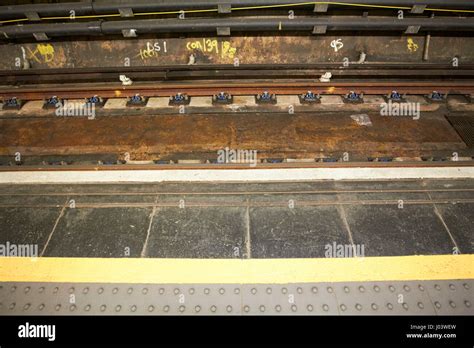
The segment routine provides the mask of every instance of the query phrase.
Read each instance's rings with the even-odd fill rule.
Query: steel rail
[[[215,80],[230,79],[236,80],[269,78],[274,79],[307,79],[311,77],[316,79],[328,71],[332,73],[334,82],[348,79],[389,78],[396,75],[398,79],[410,79],[419,78],[425,80],[442,78],[446,80],[454,78],[459,79],[468,79],[474,77],[474,65],[468,64],[458,67],[447,64],[386,64],[381,63],[357,64],[353,63],[346,67],[339,63],[323,64],[249,65],[236,67],[229,65],[202,65],[194,67],[185,65],[124,68],[120,67],[93,68],[54,69],[10,70],[0,70],[0,76],[3,84],[24,84],[82,82],[118,82],[120,75],[125,74],[135,82],[144,81],[163,81],[201,79],[199,80],[211,79]]]
[[[344,66],[342,61],[340,62],[320,62],[305,64],[239,64],[239,66],[235,66],[231,64],[201,64],[189,65],[185,64],[141,66],[92,67],[80,68],[52,68],[17,70],[0,70],[0,76],[19,75],[64,74],[103,73],[121,72],[119,73],[134,72],[158,72],[181,71],[186,72],[224,70],[230,70],[235,71],[255,69],[261,71],[289,69],[294,70],[302,70],[335,69],[347,71],[357,70],[355,71],[376,69],[381,71],[386,70],[397,70],[401,73],[406,70],[411,70],[416,71],[421,70],[440,71],[445,70],[454,71],[460,68],[467,70],[474,70],[474,63],[463,63],[457,68],[453,68],[452,64],[448,63],[412,62],[374,62],[372,61],[361,64],[350,62],[348,66]]]
[[[218,81],[224,79],[229,79],[240,81],[260,79],[264,76],[268,79],[290,79],[307,80],[310,78],[317,80],[329,70],[293,70],[275,71],[264,73],[258,70],[247,70],[243,69],[238,71],[211,71],[183,72],[179,71],[161,72],[132,72],[125,75],[135,82],[174,82],[197,80],[207,80]],[[343,82],[358,79],[362,80],[383,78],[388,79],[393,79],[393,76],[397,76],[397,81],[402,81],[406,79],[407,83],[415,79],[425,81],[445,79],[443,81],[470,80],[474,80],[474,71],[470,70],[459,69],[451,71],[437,71],[429,70],[416,72],[410,71],[385,70],[380,72],[376,72],[372,70],[347,71],[341,70],[331,71],[333,82]],[[123,73],[85,73],[83,74],[57,74],[6,76],[1,76],[2,85],[11,85],[20,86],[57,83],[80,83],[117,82]]]
[[[142,83],[129,86],[123,86],[117,83],[69,85],[60,84],[56,85],[41,85],[33,87],[16,87],[6,86],[0,87],[0,99],[8,99],[13,97],[26,100],[41,100],[55,96],[68,99],[80,99],[97,95],[104,98],[129,97],[137,94],[147,97],[168,97],[180,93],[185,93],[191,96],[211,96],[222,92],[226,92],[235,95],[255,95],[266,91],[281,95],[292,95],[305,93],[309,90],[325,95],[341,95],[354,91],[373,95],[388,94],[395,90],[401,93],[417,95],[426,95],[435,91],[446,94],[456,94],[469,95],[474,94],[474,80],[456,82],[442,80],[425,82],[374,81],[368,82],[340,82],[322,83],[315,80],[299,81],[278,81],[264,80],[262,81],[241,82],[229,81],[195,81],[179,83]]]

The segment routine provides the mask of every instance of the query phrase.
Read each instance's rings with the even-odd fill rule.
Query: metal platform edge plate
[[[335,282],[276,284],[149,284],[61,283],[31,282],[0,282],[0,315],[474,315],[474,279],[464,280],[396,281],[364,282]]]

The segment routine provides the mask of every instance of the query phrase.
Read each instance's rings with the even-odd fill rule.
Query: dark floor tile
[[[38,253],[40,253],[46,242],[60,213],[61,208],[0,208],[0,244],[4,245],[8,242],[11,244],[38,244]]]
[[[448,227],[459,248],[461,253],[470,254],[474,254],[474,203],[462,203],[458,204],[437,204],[437,207],[440,213]]]
[[[345,207],[346,216],[354,239],[354,243],[364,245],[365,256],[382,256],[415,255],[450,254],[453,250],[454,245],[442,223],[436,215],[432,205],[405,205],[403,209],[390,205],[367,205],[365,206],[351,206]]]
[[[259,207],[250,209],[251,252],[252,258],[300,258],[325,257],[326,246],[335,243],[341,245],[350,244],[348,232],[344,226],[336,207],[332,206],[319,206],[315,207],[299,207],[292,209],[285,207]]]
[[[145,241],[149,224],[149,217],[152,209],[138,208],[78,208],[66,210],[55,231],[45,252],[45,256],[84,257],[140,257],[141,252]]]
[[[246,208],[228,207],[211,207],[201,208],[197,207],[177,208],[158,208],[154,218],[146,252],[148,257],[169,258],[240,258],[245,256],[244,235],[246,228]]]

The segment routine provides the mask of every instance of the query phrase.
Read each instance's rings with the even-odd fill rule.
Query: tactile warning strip
[[[219,315],[275,315],[279,314],[316,315],[402,315],[406,314],[415,315],[474,315],[474,280],[444,280],[439,281],[348,282],[334,283],[270,284],[185,285],[70,283],[44,283],[6,282],[0,283],[0,315],[123,315],[144,314]]]

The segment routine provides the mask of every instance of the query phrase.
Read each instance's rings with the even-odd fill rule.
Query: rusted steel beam
[[[371,114],[372,127],[360,126],[348,114],[334,113],[320,115],[306,114],[257,114],[253,117],[246,115],[192,115],[126,116],[106,117],[93,120],[75,117],[58,117],[42,119],[0,119],[0,155],[13,155],[19,151],[23,156],[34,155],[77,155],[110,153],[122,156],[128,152],[133,160],[189,158],[217,158],[217,151],[226,147],[255,150],[264,157],[307,158],[346,152],[352,157],[357,156],[419,156],[441,151],[451,154],[467,147],[442,114],[427,114],[416,121],[406,117],[385,117]]]

